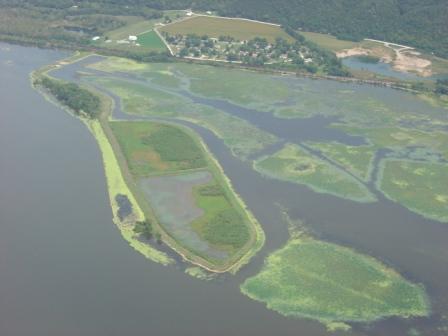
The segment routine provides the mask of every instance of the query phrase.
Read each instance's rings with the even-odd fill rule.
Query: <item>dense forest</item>
[[[363,38],[374,38],[414,46],[436,54],[443,57],[448,57],[448,5],[447,0],[342,0],[335,1],[321,0],[192,0],[142,0],[138,1],[126,0],[101,0],[105,2],[115,4],[131,3],[145,4],[158,9],[190,7],[205,10],[216,10],[220,15],[229,16],[236,16],[275,22],[298,29],[317,32],[330,33],[342,39],[359,40]]]
[[[44,39],[49,36],[53,39],[58,39],[67,43],[87,43],[87,39],[70,33],[70,27],[64,31],[55,31],[52,22],[56,22],[63,17],[72,21],[74,27],[83,26],[87,32],[101,33],[123,24],[120,15],[137,15],[149,18],[160,16],[162,10],[189,8],[201,10],[216,10],[220,15],[245,17],[280,23],[291,28],[332,34],[344,39],[357,40],[368,37],[414,46],[444,57],[448,57],[448,5],[446,0],[340,0],[336,1],[320,0],[150,0],[94,0],[90,1],[60,0],[0,0],[0,38],[4,40],[20,37],[25,41],[32,39]]]

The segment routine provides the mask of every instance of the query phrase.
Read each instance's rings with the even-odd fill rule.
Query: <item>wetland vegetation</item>
[[[259,158],[254,164],[254,168],[261,173],[269,177],[306,185],[315,191],[330,194],[360,202],[372,202],[376,200],[366,187],[350,175],[327,162],[314,156],[304,149],[296,145],[288,144],[272,156]]]
[[[150,240],[157,234],[169,246],[190,262],[212,272],[235,271],[249,260],[263,245],[264,235],[258,223],[232,188],[221,168],[200,138],[189,129],[175,124],[178,120],[191,122],[209,129],[222,140],[237,158],[250,164],[263,175],[295,184],[302,184],[319,193],[325,193],[359,202],[376,202],[376,190],[414,211],[440,221],[446,221],[446,197],[443,185],[447,155],[445,127],[447,122],[444,110],[429,105],[415,96],[401,94],[399,103],[383,89],[368,91],[363,88],[335,83],[305,80],[191,64],[144,64],[116,58],[108,58],[87,68],[80,82],[98,91],[115,94],[122,110],[138,120],[131,121],[100,119],[86,121],[102,147],[108,184],[120,183],[110,194],[127,196],[132,206],[132,214],[117,222],[123,235],[134,247],[154,260],[165,263],[173,262],[168,256],[153,247]],[[429,312],[429,304],[423,287],[409,282],[398,273],[377,260],[342,246],[318,240],[303,234],[293,236],[284,247],[271,255],[260,273],[247,279],[242,286],[242,292],[283,315],[315,319],[327,324],[329,328],[348,328],[343,322],[367,322],[391,316],[426,316]],[[277,132],[272,125],[278,122],[282,125],[310,120],[319,117],[326,118],[326,124],[318,127],[320,132],[337,132],[327,137],[295,137]],[[206,276],[193,267],[185,272],[197,278]],[[116,197],[111,197],[114,213],[118,213]],[[415,181],[416,192],[407,189],[410,181]],[[108,176],[111,166],[121,177]],[[137,118],[164,118],[143,121]],[[89,69],[102,72],[88,73]],[[434,206],[435,201],[445,206]]]
[[[139,201],[147,203],[146,217],[152,220],[150,237],[154,223],[171,244],[177,244],[183,247],[186,258],[207,268],[216,270],[232,268],[244,255],[254,253],[254,247],[261,238],[253,226],[258,225],[247,213],[224,178],[218,164],[208,157],[208,153],[199,140],[194,138],[191,133],[178,126],[153,122],[130,122],[116,121],[110,123],[112,131],[117,139],[127,163],[123,168],[129,167],[133,179],[139,184],[144,196]],[[147,226],[138,225],[137,232],[144,235],[148,233]]]
[[[276,251],[268,257],[261,272],[245,281],[241,286],[242,292],[255,300],[263,302],[270,308],[286,316],[304,317],[318,320],[326,324],[331,328],[338,327],[347,328],[343,325],[331,325],[335,322],[368,322],[390,316],[410,317],[415,316],[426,316],[429,312],[428,300],[422,287],[407,281],[392,269],[372,258],[358,253],[348,248],[317,240],[303,234],[292,237],[283,248]]]
[[[120,96],[125,110],[130,113],[177,118],[196,122],[212,130],[219,135],[239,158],[255,158],[255,167],[264,174],[296,183],[305,184],[317,191],[363,201],[375,201],[373,181],[379,186],[384,175],[370,176],[376,166],[380,165],[385,151],[389,157],[427,162],[430,166],[433,162],[445,163],[448,158],[448,137],[445,131],[448,121],[445,107],[432,106],[416,96],[400,93],[400,102],[382,88],[368,92],[361,87],[348,86],[344,89],[329,82],[322,82],[318,85],[311,81],[286,78],[224,68],[186,64],[148,65],[110,58],[91,66],[98,70],[114,71],[112,77],[119,72],[126,72],[151,83],[147,85],[143,81],[130,83],[120,78],[97,79],[89,78]],[[321,116],[333,119],[329,126],[349,136],[357,137],[359,143],[355,145],[335,142],[300,141],[292,146],[299,145],[302,158],[307,157],[307,163],[311,170],[287,169],[286,163],[300,165],[296,158],[269,158],[256,156],[261,151],[284,137],[281,132],[273,134],[268,126],[254,123],[257,113],[272,115],[272,121],[287,119],[294,121]],[[189,96],[182,94],[183,89],[202,99],[218,99],[251,111],[254,116],[223,113],[222,107],[197,100],[193,104]],[[432,206],[409,207],[409,202],[395,195],[394,200],[423,215],[433,213]],[[424,186],[433,199],[437,196],[430,190],[435,180],[426,169],[421,180],[427,181]],[[290,146],[270,156],[280,156],[291,150]],[[226,119],[236,123],[228,128],[229,123],[217,122],[218,115],[220,120]],[[271,167],[264,170],[261,162]],[[446,214],[446,209],[442,206],[439,211]],[[187,110],[195,117],[186,117]],[[418,194],[413,194],[406,197],[415,198]],[[258,90],[251,90],[255,84]],[[378,162],[373,161],[378,155]]]

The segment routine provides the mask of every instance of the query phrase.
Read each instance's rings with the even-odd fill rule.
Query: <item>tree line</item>
[[[100,107],[100,99],[89,91],[74,83],[67,83],[44,76],[35,82],[35,84],[40,85],[46,89],[60,102],[68,107],[77,115],[82,116],[86,116],[93,119],[97,117]]]

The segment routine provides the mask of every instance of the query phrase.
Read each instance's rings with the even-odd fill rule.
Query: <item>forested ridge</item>
[[[363,38],[374,38],[403,44],[407,44],[435,53],[440,56],[448,57],[448,0],[274,0],[196,0],[192,1],[178,0],[149,0],[145,1],[115,0],[102,0],[109,3],[144,3],[158,9],[190,7],[205,10],[216,10],[220,15],[229,16],[237,16],[274,22],[309,31],[330,33],[342,39],[359,40]]]
[[[52,17],[67,16],[77,24],[79,19],[84,21],[92,19],[84,15],[90,14],[103,15],[93,17],[94,22],[87,22],[86,26],[99,33],[120,25],[120,20],[112,17],[122,15],[138,15],[149,17],[160,15],[158,11],[169,9],[181,9],[192,8],[198,10],[215,10],[219,15],[243,17],[279,23],[297,29],[333,34],[342,39],[359,40],[363,38],[374,38],[414,46],[444,57],[448,57],[448,0],[274,0],[108,0],[77,1],[72,0],[0,0],[0,36],[21,35],[26,36],[29,30],[13,24],[17,21],[10,16],[29,16],[28,25],[37,25],[34,35],[40,32],[46,33],[46,27],[38,22],[43,16],[46,24]],[[68,33],[61,33],[59,39],[74,38]],[[73,6],[78,6],[76,14],[69,8]]]

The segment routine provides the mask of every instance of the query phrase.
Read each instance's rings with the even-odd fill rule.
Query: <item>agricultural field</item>
[[[274,42],[277,37],[281,37],[290,42],[294,42],[294,39],[290,36],[278,26],[240,19],[230,19],[218,17],[200,16],[196,16],[194,17],[165,26],[160,29],[161,32],[165,32],[171,35],[181,34],[182,35],[193,34],[200,35],[207,35],[210,37],[218,38],[221,36],[229,36],[241,41],[242,40],[249,40],[258,37],[266,38],[269,42]]]
[[[318,151],[327,158],[343,168],[345,170],[358,177],[366,182],[370,180],[370,174],[372,169],[373,161],[375,153],[375,149],[372,145],[352,146],[334,142],[328,143],[307,142],[306,145]]]
[[[323,48],[336,52],[340,51],[344,49],[350,49],[356,47],[360,43],[345,40],[341,40],[331,35],[327,34],[318,33],[312,32],[300,32],[305,38]]]
[[[138,186],[139,201],[144,203],[145,217],[157,228],[162,231],[169,244],[176,250],[181,249],[181,253],[193,262],[211,269],[231,269],[243,259],[252,256],[258,248],[263,236],[260,232],[256,220],[248,213],[243,204],[234,193],[220,168],[193,133],[179,126],[153,122],[113,121],[110,125],[126,163],[121,168],[130,171],[132,178]]]
[[[360,321],[367,322],[391,316],[409,317],[414,316],[427,316],[429,312],[429,306],[424,290],[421,286],[408,282],[396,272],[374,259],[344,247],[306,237],[299,237],[292,238],[284,247],[276,251],[268,257],[261,272],[245,281],[241,286],[242,292],[251,298],[265,303],[267,307],[278,312],[282,315],[314,319],[327,324],[331,327],[333,322],[349,322]]]
[[[389,198],[402,204],[411,210],[429,218],[443,222],[448,222],[448,164],[443,164],[423,162],[415,162],[404,160],[385,159],[381,164],[382,169],[378,183],[379,189]]]
[[[152,31],[147,32],[137,35],[137,43],[141,45],[142,47],[157,51],[163,51],[167,50],[165,45],[156,32],[152,30]]]
[[[305,185],[317,192],[326,193],[360,202],[372,202],[376,200],[375,198],[364,185],[348,174],[323,160],[316,157],[297,145],[291,144],[287,144],[278,152],[270,156],[258,159],[254,164],[254,168],[260,173],[269,177]]]

